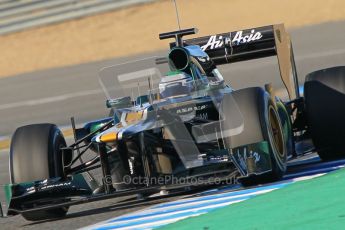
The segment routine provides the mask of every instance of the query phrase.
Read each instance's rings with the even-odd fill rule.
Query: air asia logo
[[[234,43],[235,44],[241,44],[250,42],[258,40],[262,38],[262,34],[259,32],[255,32],[255,30],[253,29],[250,34],[243,36],[243,31],[237,31],[233,39],[231,41],[231,35],[230,37],[226,37],[214,35],[210,37],[207,43],[203,46],[200,48],[204,51],[207,49],[211,49],[221,48],[226,44]]]

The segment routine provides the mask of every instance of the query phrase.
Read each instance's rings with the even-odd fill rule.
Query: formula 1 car
[[[340,103],[345,97],[345,67],[337,67],[313,72],[307,76],[304,88],[304,97],[300,96],[292,45],[283,25],[273,25],[262,27],[184,40],[183,36],[195,34],[197,29],[188,29],[160,34],[160,39],[176,39],[170,46],[170,51],[167,58],[155,57],[105,68],[100,71],[100,82],[108,98],[106,103],[112,114],[104,119],[89,122],[80,128],[76,128],[72,118],[72,126],[75,136],[75,142],[68,146],[60,130],[54,124],[34,124],[18,128],[13,135],[10,152],[10,183],[5,188],[9,205],[8,215],[22,214],[28,221],[64,217],[71,205],[134,194],[148,195],[162,190],[177,191],[210,184],[225,183],[234,178],[245,186],[279,180],[286,171],[288,160],[311,151],[296,151],[295,144],[311,138],[317,152],[324,161],[345,156],[345,145],[341,142],[345,136],[345,103]],[[271,83],[261,87],[253,87],[235,90],[228,85],[216,66],[277,55],[280,75],[288,93],[289,101],[284,102],[275,95]],[[98,167],[102,169],[101,185],[95,184],[90,172]],[[82,160],[83,154],[94,153],[92,159]]]

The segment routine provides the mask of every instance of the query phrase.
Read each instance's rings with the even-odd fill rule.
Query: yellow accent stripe
[[[117,140],[117,133],[113,132],[109,133],[108,133],[101,135],[100,140],[103,142],[113,142]]]
[[[143,111],[138,111],[140,112],[131,112],[126,114],[126,117],[125,121],[130,124],[141,119],[142,119],[143,115]]]

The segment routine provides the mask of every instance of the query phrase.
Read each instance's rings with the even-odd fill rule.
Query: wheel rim
[[[277,150],[278,154],[282,157],[284,157],[284,140],[280,124],[278,118],[278,116],[273,106],[270,106],[269,111],[269,123],[270,129],[272,136],[274,148]]]

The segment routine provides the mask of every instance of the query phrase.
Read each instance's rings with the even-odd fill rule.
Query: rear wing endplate
[[[266,57],[273,56],[277,56],[281,78],[286,88],[291,100],[295,99],[299,97],[298,80],[294,57],[292,45],[289,34],[286,32],[283,24],[266,26],[231,32],[213,35],[190,39],[184,40],[183,43],[185,46],[192,45],[197,45],[209,55],[216,65],[231,63]]]

